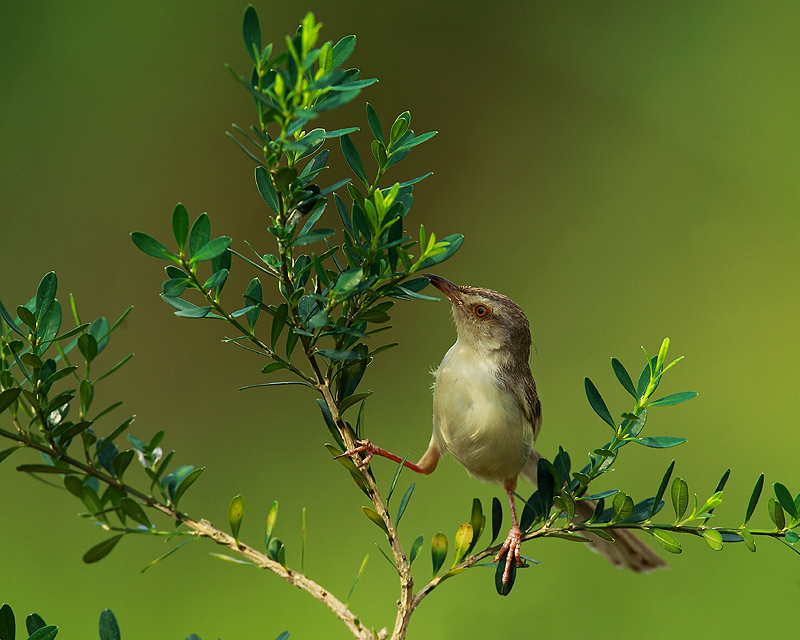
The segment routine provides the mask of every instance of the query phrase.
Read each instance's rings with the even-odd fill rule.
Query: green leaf
[[[246,316],[250,330],[252,331],[260,315],[260,304],[263,298],[263,289],[259,278],[255,277],[250,282],[245,293],[245,297],[247,300],[251,300],[257,303],[253,309],[247,312]],[[282,304],[280,308],[286,308],[288,311],[288,306]]]
[[[6,322],[12,330],[21,336],[25,339],[27,339],[27,335],[21,331],[19,327],[0,300],[0,315]]]
[[[584,500],[600,500],[598,499],[609,497],[618,493],[619,492],[618,488],[609,490],[594,494],[582,496],[581,499]]]
[[[503,577],[505,570],[506,563],[504,559],[501,558],[497,563],[495,571],[495,586],[498,594],[502,596],[507,596],[510,592],[515,582],[517,570],[517,565],[516,561],[512,561],[510,565],[509,564],[510,569],[507,582],[503,582]]]
[[[349,600],[365,569],[369,557],[368,553],[362,562],[359,570],[355,580],[351,588],[345,601],[346,606]]]
[[[657,400],[648,403],[647,407],[658,406],[666,406],[678,404],[689,400],[697,396],[697,392],[684,392],[673,394]]]
[[[28,637],[28,640],[50,640],[54,639],[57,635],[58,631],[58,627],[53,625],[49,625],[39,629]]]
[[[749,530],[744,527],[739,528],[739,532],[743,538],[746,546],[751,552],[756,552],[756,544],[754,539],[752,535]]]
[[[209,242],[211,229],[208,215],[204,212],[198,216],[191,228],[188,241],[188,247],[189,255],[194,255],[198,250]]]
[[[352,267],[340,273],[335,283],[334,291],[337,296],[340,296],[354,289],[363,279],[364,275],[362,269],[357,267]]]
[[[221,285],[226,281],[229,274],[229,269],[222,269],[215,272],[207,279],[203,285],[203,289],[212,289],[217,287]]]
[[[180,252],[184,250],[189,230],[189,218],[187,209],[182,203],[178,203],[174,209],[172,216],[172,225],[173,233]]]
[[[794,544],[800,540],[800,536],[794,531],[787,531],[785,537],[786,542],[790,544]]]
[[[796,519],[798,518],[798,512],[793,499],[787,488],[783,484],[775,482],[773,486],[777,500],[786,512]]]
[[[613,513],[612,522],[615,522],[627,519],[633,512],[634,503],[631,497],[620,491],[615,496],[613,502]]]
[[[354,361],[363,359],[365,355],[356,351],[346,350],[339,350],[323,349],[321,350],[317,350],[315,353],[331,360],[337,360]]]
[[[374,510],[370,507],[362,506],[362,510],[367,517],[374,523],[382,529],[387,536],[390,535],[386,524],[379,514]]]
[[[0,638],[3,640],[15,640],[15,635],[16,629],[15,620],[12,608],[7,604],[3,604],[0,608]]]
[[[272,504],[268,513],[266,527],[265,542],[265,546],[269,546],[277,519],[278,511],[278,502],[276,499]]]
[[[0,392],[0,414],[6,409],[12,405],[19,395],[22,389],[18,388],[9,388],[4,391]]]
[[[584,378],[586,395],[593,410],[608,424],[614,429],[616,430],[616,426],[607,407],[600,394],[591,380],[588,378]]]
[[[226,236],[221,236],[210,241],[197,250],[189,260],[190,264],[196,264],[203,261],[210,260],[217,257],[229,249],[231,242],[231,238]]]
[[[16,467],[16,470],[20,472],[54,474],[60,474],[64,475],[69,474],[80,473],[80,470],[63,467],[61,467],[45,464],[24,464]]]
[[[276,371],[286,369],[287,367],[285,363],[281,362],[273,362],[269,364],[262,368],[261,373],[266,374],[272,373]]]
[[[483,514],[482,506],[481,502],[478,498],[474,498],[472,507],[470,523],[471,523],[473,530],[473,537],[468,550],[467,553],[471,553],[479,540],[485,527],[486,522],[486,518]]]
[[[441,568],[446,558],[448,545],[445,533],[439,532],[433,536],[431,550],[432,556],[433,576],[435,577]]]
[[[755,511],[757,505],[763,488],[764,480],[764,474],[762,473],[758,479],[751,494],[743,524],[743,526],[747,524]]]
[[[701,534],[711,549],[715,551],[719,551],[722,550],[723,546],[722,536],[719,531],[712,529],[707,529],[702,531],[701,530]]]
[[[83,561],[88,564],[96,562],[104,558],[112,551],[124,534],[118,534],[99,543],[88,550],[83,557]]]
[[[24,447],[26,445],[17,445],[4,450],[0,452],[0,463],[1,463],[12,454],[16,450]]]
[[[46,315],[54,301],[57,289],[57,275],[52,271],[46,274],[41,281],[37,289],[35,305],[35,316],[37,320],[41,320]]]
[[[202,467],[195,469],[190,473],[180,482],[175,490],[173,501],[174,506],[177,508],[179,502],[181,498],[190,487],[199,477],[205,469],[205,467]]]
[[[400,153],[420,144],[428,140],[437,135],[438,131],[431,131],[421,135],[415,136],[408,141],[403,143],[404,144],[393,149],[393,153]]]
[[[625,390],[635,398],[637,398],[636,391],[633,385],[633,383],[626,369],[618,359],[611,357],[612,367],[617,378]]]
[[[354,394],[364,375],[369,360],[365,357],[360,360],[351,363],[343,367],[341,371],[339,383],[340,399],[343,401]],[[368,352],[368,347],[362,343],[357,343],[351,350],[366,356]]]
[[[179,258],[170,252],[163,244],[146,234],[139,232],[132,232],[130,235],[135,245],[146,254],[156,258],[170,260],[174,262],[180,262]]]
[[[389,148],[392,148],[406,132],[410,123],[410,113],[407,111],[399,115],[391,127]]]
[[[237,544],[239,543],[239,533],[244,514],[244,500],[242,495],[238,493],[231,501],[228,512],[229,522],[233,536]]]
[[[657,541],[661,546],[669,552],[675,554],[680,554],[682,550],[678,540],[668,532],[661,530],[652,530],[648,529],[648,531]]]
[[[343,64],[349,58],[353,51],[356,44],[356,36],[353,35],[349,35],[344,37],[332,47],[333,60],[331,69],[335,70]]]
[[[469,523],[463,523],[459,528],[455,536],[455,540],[453,568],[466,556],[471,545],[474,533],[472,525]]]
[[[672,502],[676,515],[676,522],[680,521],[683,517],[688,507],[688,485],[681,477],[676,477],[672,484],[671,492]]]
[[[376,140],[385,145],[385,141],[381,125],[379,119],[375,110],[369,102],[367,102],[366,106],[368,122],[371,130]]]
[[[99,630],[100,640],[120,640],[120,630],[116,618],[110,609],[106,609],[101,612],[99,623]]]
[[[489,546],[493,545],[500,531],[502,524],[502,505],[497,497],[493,497],[492,504],[492,538]]]
[[[263,167],[257,166],[255,170],[255,179],[258,190],[262,198],[272,211],[277,214],[280,213],[280,209],[276,190],[268,171]]]
[[[637,385],[637,399],[642,399],[651,379],[651,368],[654,368],[658,357],[652,357],[644,367],[640,375]]]
[[[251,566],[256,566],[254,563],[234,557],[225,554],[217,553],[209,553],[209,555],[224,561],[236,564]],[[276,545],[275,552],[269,554],[271,558],[277,562],[280,562],[281,553],[285,550],[281,542],[276,539],[276,541],[281,544]]]
[[[208,316],[211,312],[211,306],[200,307],[180,298],[172,297],[161,294],[163,300],[175,308],[176,308],[175,315],[180,317],[195,318],[202,318]]]
[[[32,311],[25,306],[19,305],[16,310],[18,316],[23,322],[27,326],[32,329],[36,326],[36,319]]]
[[[419,270],[427,269],[434,265],[442,263],[454,255],[463,243],[464,236],[460,234],[452,234],[439,241],[448,243],[442,252],[423,261],[417,268]]]
[[[654,500],[650,515],[650,518],[654,517],[658,509],[672,473],[675,465],[675,460],[673,460],[664,475],[658,490],[654,498]]]
[[[317,402],[322,412],[325,423],[339,448],[341,452],[347,449],[344,444],[340,433],[325,402],[323,398],[318,398]],[[344,460],[347,458],[340,458],[340,460]]]
[[[121,480],[125,471],[130,464],[134,457],[134,451],[130,450],[126,450],[115,456],[113,460],[112,467],[115,477]]]
[[[781,506],[774,498],[770,498],[768,504],[768,511],[770,518],[773,522],[778,530],[784,529],[786,525],[784,512]]]
[[[79,350],[87,362],[90,362],[94,360],[98,353],[98,345],[97,341],[93,335],[89,333],[84,333],[78,339],[77,343]]]
[[[124,421],[111,432],[108,437],[104,438],[101,444],[97,449],[96,453],[99,454],[108,446],[131,425],[135,418],[133,415]]]
[[[175,552],[180,548],[185,545],[193,541],[196,538],[190,538],[172,548],[168,551],[151,562],[140,571],[143,573],[163,560]]]
[[[335,235],[335,230],[327,228],[310,231],[297,237],[291,244],[292,247],[304,246],[324,239]]]
[[[258,64],[261,51],[261,34],[258,16],[256,10],[252,5],[248,5],[245,10],[243,18],[243,26],[242,24],[244,42],[248,52],[254,63]]]
[[[348,164],[359,179],[368,187],[370,186],[360,157],[349,135],[346,134],[340,137],[340,142],[343,153]]]
[[[401,518],[405,511],[411,496],[415,487],[415,483],[411,483],[413,484],[408,488],[403,497],[398,508],[398,514],[396,520],[396,526],[400,526],[399,525]]]
[[[40,615],[35,613],[32,613],[27,616],[26,621],[26,628],[28,633],[31,634],[46,626],[46,624]]]
[[[372,394],[372,391],[368,391],[359,393],[349,396],[342,401],[340,407],[340,413],[344,413],[347,409],[361,401],[365,399]]]
[[[412,544],[409,554],[409,566],[414,562],[420,551],[424,542],[424,535],[420,534],[415,540]]]
[[[177,297],[181,295],[191,283],[190,279],[186,277],[180,277],[167,280],[162,284],[162,292],[165,296],[172,297]]]
[[[602,539],[607,542],[611,543],[615,543],[615,538],[608,532],[600,528],[592,528],[591,533]]]
[[[687,441],[685,438],[673,437],[645,437],[641,438],[636,438],[631,441],[644,446],[652,448],[670,448],[681,444]]]

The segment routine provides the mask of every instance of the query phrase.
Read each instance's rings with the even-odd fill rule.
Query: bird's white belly
[[[533,430],[520,407],[516,396],[502,388],[498,383],[491,360],[483,358],[456,343],[445,356],[437,373],[434,391],[434,435],[471,474],[486,481],[501,483],[517,476],[534,447]]]

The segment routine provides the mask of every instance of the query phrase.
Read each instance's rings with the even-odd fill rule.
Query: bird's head
[[[529,323],[525,314],[518,304],[506,296],[493,290],[467,286],[459,286],[439,276],[431,274],[424,274],[432,284],[448,296],[452,303],[452,310],[459,340],[488,355],[499,350],[510,357],[527,361],[530,353],[531,339]]]

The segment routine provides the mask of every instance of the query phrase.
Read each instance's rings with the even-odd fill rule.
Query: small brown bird
[[[518,476],[522,475],[536,485],[539,453],[533,448],[542,424],[541,406],[529,365],[531,338],[529,323],[523,310],[508,297],[490,289],[456,285],[440,276],[423,274],[451,300],[458,339],[444,357],[436,373],[433,397],[433,432],[429,447],[418,463],[404,463],[408,468],[426,475],[434,471],[441,456],[448,451],[473,475],[482,480],[503,485],[508,495],[513,525],[494,561],[498,562],[506,555],[503,583],[508,581],[512,562],[523,565],[520,550],[521,535],[514,497]],[[618,567],[644,572],[666,566],[663,560],[630,530],[614,531],[616,540],[612,545],[592,535],[592,546]],[[581,522],[593,515],[595,502],[580,499],[576,504],[576,521]],[[365,441],[357,450],[379,455],[400,462],[399,457]]]

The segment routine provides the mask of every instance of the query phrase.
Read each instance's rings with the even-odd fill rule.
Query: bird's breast
[[[470,473],[486,481],[499,482],[516,477],[532,450],[534,443],[533,430],[514,394],[502,386],[497,375],[499,365],[491,358],[457,342],[446,354],[436,374],[434,390],[434,434],[441,442]]]

